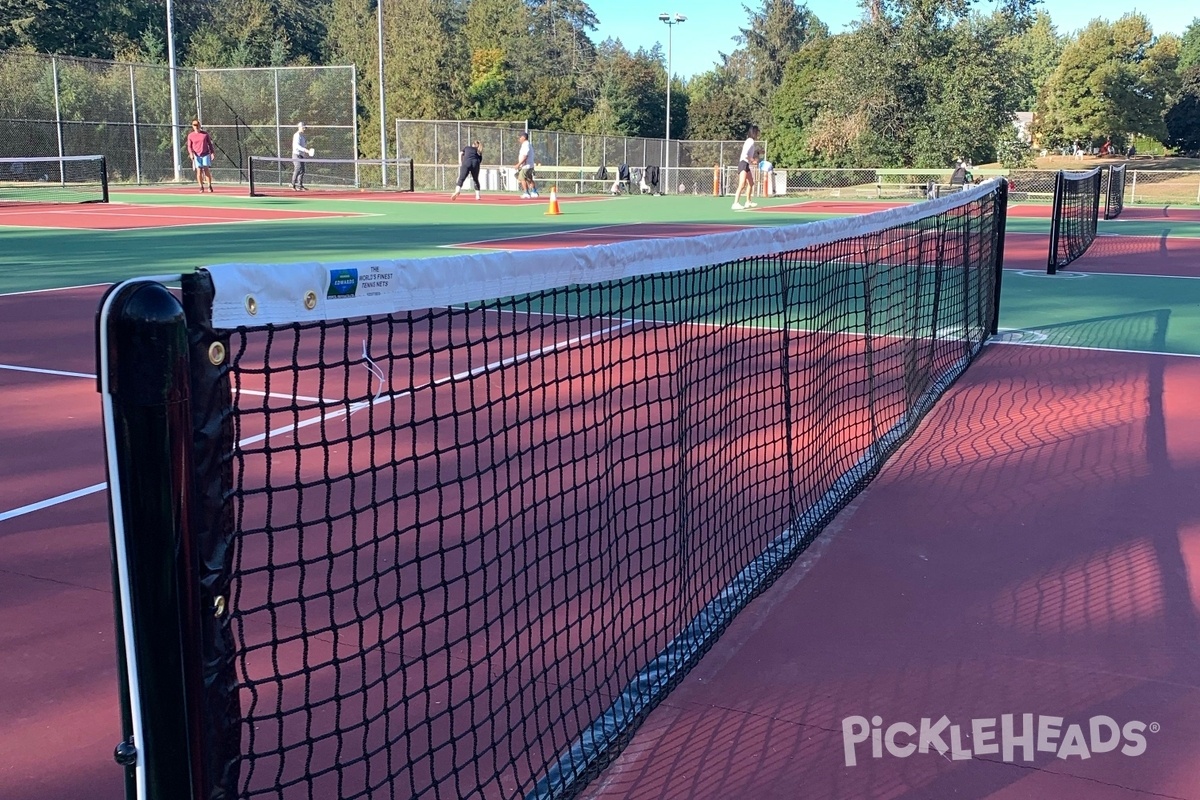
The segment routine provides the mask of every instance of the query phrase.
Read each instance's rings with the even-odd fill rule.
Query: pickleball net
[[[873,476],[997,330],[1007,184],[993,181],[952,196],[858,218],[580,248],[337,264],[221,264],[179,277],[180,290],[167,290],[161,278],[123,282],[108,293],[99,316],[100,365],[108,454],[125,739],[117,751],[130,787],[172,798],[547,798],[572,796],[601,770],[749,601],[772,583]]]
[[[414,166],[411,158],[374,159],[304,158],[300,160],[304,168],[303,175],[297,178],[295,159],[253,155],[248,158],[247,169],[250,196],[295,196],[299,190],[293,186],[293,181],[307,191],[325,194],[356,194],[366,192],[413,192]]]
[[[1108,178],[1105,196],[1105,203],[1104,218],[1108,220],[1119,218],[1124,206],[1123,200],[1126,182],[1126,164],[1111,165],[1108,170]]]
[[[109,202],[106,161],[102,155],[81,155],[83,156],[9,157],[0,158],[0,206],[24,204],[61,204]]]
[[[1085,171],[1059,171],[1056,176],[1054,194],[1047,270],[1048,274],[1056,274],[1058,269],[1065,267],[1082,256],[1096,239],[1100,209],[1102,174],[1100,167]]]

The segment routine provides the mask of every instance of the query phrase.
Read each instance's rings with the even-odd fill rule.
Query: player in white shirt
[[[517,163],[514,166],[522,192],[521,198],[538,198],[538,194],[534,177],[534,167],[535,161],[533,149],[527,132],[522,132],[519,136],[520,145]]]
[[[293,190],[302,191],[306,189],[303,184],[305,173],[304,158],[314,156],[314,150],[308,147],[305,133],[306,127],[304,122],[297,123],[297,129],[292,138],[292,151],[293,171],[291,186]]]
[[[738,186],[732,206],[732,210],[741,210],[745,208],[753,208],[758,206],[752,200],[754,181],[751,169],[751,163],[755,157],[756,139],[759,135],[759,128],[755,125],[751,125],[748,132],[748,137],[745,141],[740,155],[738,167]],[[744,205],[739,202],[743,189],[746,194],[746,200]]]

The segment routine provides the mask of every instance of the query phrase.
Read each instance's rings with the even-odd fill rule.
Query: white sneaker
[[[741,210],[745,207],[744,206],[738,202],[735,201],[731,206],[732,210]]]
[[[758,207],[758,204],[753,202],[748,201],[744,206],[744,208],[754,208]]]
[[[475,198],[476,200],[480,200],[480,193],[481,192],[477,191],[475,193]]]
[[[452,194],[450,199],[453,201],[456,200],[459,195],[459,191],[455,190]]]
[[[535,190],[533,191],[532,191],[530,196],[533,198],[537,198],[541,195]]]
[[[521,195],[522,200],[523,199],[530,199],[531,195],[527,192],[526,192]]]

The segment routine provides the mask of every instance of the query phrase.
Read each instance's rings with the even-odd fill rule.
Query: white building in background
[[[1017,131],[1018,137],[1025,142],[1032,143],[1032,128],[1034,117],[1034,112],[1030,111],[1021,111],[1014,114],[1013,124]]]

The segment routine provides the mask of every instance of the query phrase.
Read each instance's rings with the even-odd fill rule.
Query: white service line
[[[4,370],[68,377],[85,378],[94,380],[97,376],[94,374],[37,368],[14,365],[0,364],[0,370]]]
[[[105,490],[108,484],[104,482],[75,491],[6,511],[0,513],[0,521],[14,518],[99,492]]]

